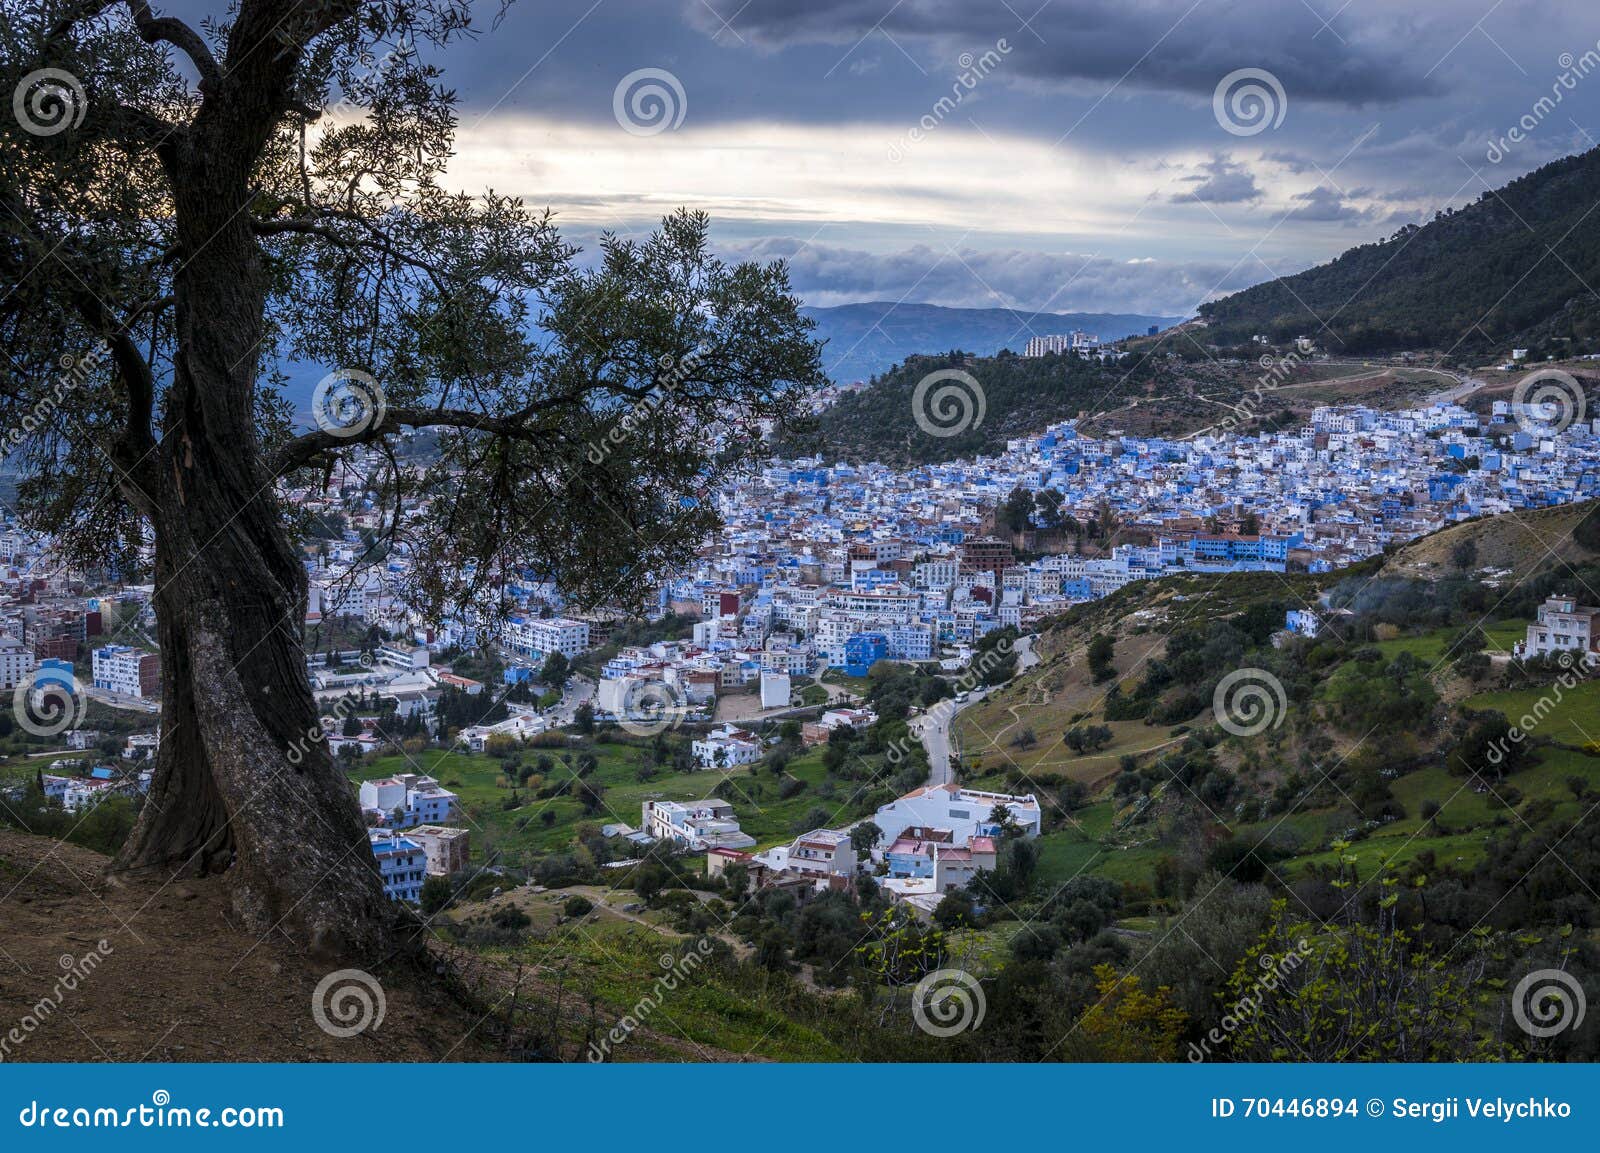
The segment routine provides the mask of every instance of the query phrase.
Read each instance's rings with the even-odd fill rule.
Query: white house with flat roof
[[[755,861],[772,871],[823,880],[833,877],[851,877],[857,872],[858,859],[847,832],[817,828],[797,838],[789,845],[779,846],[755,855]]]
[[[914,827],[950,830],[955,845],[965,846],[975,837],[991,837],[998,834],[1000,826],[990,818],[997,806],[1004,806],[1012,822],[1021,827],[1024,836],[1033,837],[1041,832],[1041,807],[1034,794],[1014,795],[963,788],[953,783],[919,788],[879,808],[873,820],[887,837],[895,837],[903,830]]]
[[[744,849],[755,845],[755,839],[741,830],[730,803],[714,798],[698,801],[681,802],[669,801],[647,801],[643,803],[643,831],[656,840],[673,840],[695,851],[717,848]]]
[[[1536,621],[1528,626],[1525,641],[1516,646],[1515,655],[1520,658],[1545,657],[1562,653],[1589,654],[1600,652],[1600,607],[1580,605],[1574,596],[1566,595],[1552,595],[1538,608]]]

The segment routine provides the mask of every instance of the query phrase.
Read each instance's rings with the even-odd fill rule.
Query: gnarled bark
[[[268,277],[247,210],[254,166],[276,121],[294,60],[292,52],[265,50],[243,54],[190,126],[162,157],[170,176],[178,244],[185,256],[174,280],[176,346],[159,445],[118,472],[125,492],[151,519],[156,537],[156,605],[163,659],[162,741],[149,800],[115,868],[227,874],[239,916],[258,932],[278,931],[324,953],[380,959],[397,945],[396,911],[386,899],[353,791],[322,742],[300,641],[306,601],[306,573],[287,534],[254,419]],[[241,10],[233,47],[271,43],[273,5],[251,3]]]

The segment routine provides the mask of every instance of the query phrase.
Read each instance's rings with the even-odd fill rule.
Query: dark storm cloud
[[[1351,223],[1370,219],[1372,212],[1352,205],[1344,195],[1325,186],[1319,186],[1309,191],[1298,194],[1293,198],[1297,206],[1288,213],[1286,219],[1301,222],[1342,222]]]
[[[1175,194],[1170,199],[1175,203],[1195,200],[1211,204],[1229,204],[1253,202],[1260,199],[1263,195],[1252,173],[1242,165],[1218,156],[1202,166],[1199,173],[1183,178],[1180,182],[1193,186]]]
[[[1403,22],[1403,10],[1339,31],[1328,30],[1309,7],[1280,0],[1175,0],[1139,5],[1123,0],[1054,0],[1029,17],[1037,2],[1011,6],[955,0],[752,0],[741,8],[731,0],[718,0],[730,11],[717,15],[700,0],[687,4],[689,19],[727,46],[735,33],[746,42],[768,50],[820,42],[845,48],[881,36],[914,55],[917,47],[977,52],[1004,36],[1013,50],[1005,70],[1008,80],[1052,84],[1086,81],[1122,83],[1131,88],[1210,96],[1220,78],[1241,66],[1269,69],[1282,82],[1290,98],[1347,105],[1370,105],[1438,92],[1439,83],[1416,65],[1415,43],[1395,39],[1389,30]]]

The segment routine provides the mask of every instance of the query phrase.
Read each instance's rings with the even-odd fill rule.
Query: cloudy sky
[[[515,192],[556,209],[572,236],[637,231],[677,204],[707,208],[724,251],[788,257],[808,303],[903,299],[953,305],[1186,313],[1203,299],[1309,265],[1463,202],[1600,137],[1600,8],[1593,0],[518,0],[499,24],[441,58],[462,100],[460,154],[450,174],[464,188]]]

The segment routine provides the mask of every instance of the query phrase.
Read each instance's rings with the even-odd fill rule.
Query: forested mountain
[[[801,310],[817,322],[816,337],[825,341],[824,366],[830,378],[843,384],[867,380],[911,356],[948,348],[963,348],[985,357],[1007,348],[1020,352],[1030,336],[1083,331],[1109,341],[1146,333],[1151,325],[1164,329],[1184,318],[1125,314],[1089,313],[1033,313],[1003,308],[951,308],[915,303],[870,302]]]
[[[1512,344],[1555,352],[1591,349],[1600,338],[1600,299],[1589,286],[1600,280],[1600,217],[1594,191],[1600,184],[1600,149],[1548,164],[1461,209],[1442,212],[1425,226],[1409,225],[1383,241],[1354,248],[1333,261],[1298,274],[1262,284],[1200,307],[1216,344],[1237,343],[1259,333],[1280,341],[1304,333],[1334,351],[1359,353],[1418,348],[1501,354]]]
[[[1130,396],[1141,396],[1164,369],[1165,361],[1130,360],[1123,365],[1103,365],[1070,355],[1026,358],[1007,352],[994,357],[977,357],[957,350],[938,356],[913,355],[862,390],[845,394],[821,415],[814,435],[795,433],[778,450],[788,454],[819,452],[831,459],[874,460],[894,464],[918,464],[1001,451],[1008,439],[1037,432],[1048,424],[1106,406],[1122,404]],[[918,386],[931,372],[961,370],[977,385],[943,381],[952,391],[941,407],[940,388],[925,390],[919,400]],[[929,426],[947,435],[931,434]]]

